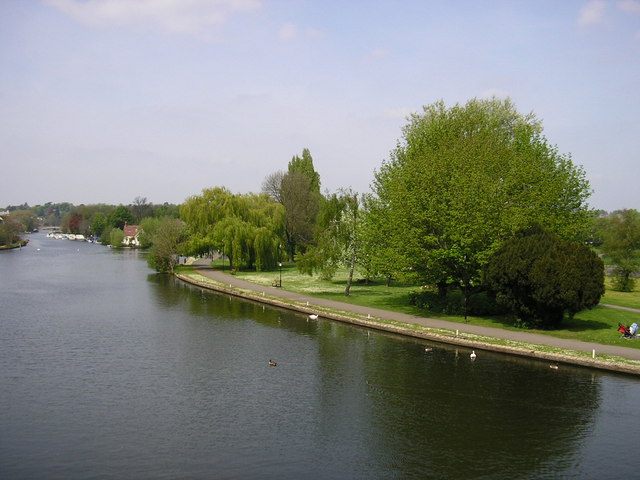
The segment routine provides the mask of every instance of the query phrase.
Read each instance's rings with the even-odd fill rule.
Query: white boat
[[[78,241],[84,241],[87,239],[81,234],[76,234],[75,236],[75,240]]]
[[[68,240],[74,240],[76,239],[76,235],[74,234],[68,234],[67,237]]]

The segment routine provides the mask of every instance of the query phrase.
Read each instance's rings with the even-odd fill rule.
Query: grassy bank
[[[638,309],[640,309],[640,279],[636,280],[637,285],[633,292],[618,292],[611,289],[613,282],[611,278],[607,278],[606,285],[607,289],[605,295],[601,298],[601,303],[614,305]]]
[[[22,240],[22,241],[7,245],[0,245],[0,250],[6,250],[20,248],[27,245],[28,244],[28,240]]]
[[[331,281],[299,274],[294,265],[287,264],[282,266],[282,271],[262,272],[236,272],[238,278],[260,285],[271,286],[274,281],[282,279],[282,285],[284,289],[308,295],[364,306],[402,312],[409,314],[442,319],[455,322],[464,323],[464,317],[455,315],[447,315],[419,309],[409,304],[409,293],[416,290],[417,286],[393,284],[387,287],[382,281],[367,284],[357,282],[352,286],[350,297],[344,297],[347,275],[347,271],[340,271]],[[602,344],[640,348],[640,340],[622,339],[616,329],[619,323],[629,324],[635,322],[640,323],[640,313],[632,312],[600,306],[580,313],[572,320],[565,319],[561,329],[553,331],[535,331],[535,333]],[[640,309],[640,289],[630,293],[616,292],[609,289],[602,299],[602,303]],[[468,317],[469,323],[512,330],[519,330],[513,324],[512,319],[504,317]]]

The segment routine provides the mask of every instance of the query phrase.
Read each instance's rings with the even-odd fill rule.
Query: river
[[[143,251],[115,250],[89,243],[50,239],[38,232],[23,249],[0,252],[0,479],[17,479],[457,479],[593,479],[638,478],[640,381],[633,377],[573,367],[550,370],[548,363],[483,352],[472,362],[468,350],[434,344],[426,351],[424,342],[328,321],[310,321],[306,316],[205,291],[148,269]]]

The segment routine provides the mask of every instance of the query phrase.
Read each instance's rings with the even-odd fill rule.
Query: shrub
[[[460,291],[451,292],[445,297],[440,296],[437,292],[428,290],[422,290],[409,293],[409,298],[410,304],[422,309],[444,314],[463,315],[465,314],[462,296]],[[508,311],[505,307],[499,304],[491,292],[481,292],[474,293],[468,298],[466,314],[474,316],[487,316],[502,315]]]
[[[597,305],[604,292],[604,264],[594,251],[584,244],[564,240],[539,226],[533,226],[506,242],[490,259],[485,269],[484,280],[486,285],[494,291],[498,301],[509,308],[526,326],[547,329],[558,327],[566,312],[571,317],[580,311]]]

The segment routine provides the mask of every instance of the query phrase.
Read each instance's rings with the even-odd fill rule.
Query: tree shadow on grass
[[[601,330],[609,330],[613,327],[609,324],[601,321],[593,320],[577,319],[575,318],[572,320],[565,319],[561,325],[561,330],[566,330],[570,332],[581,332]]]

